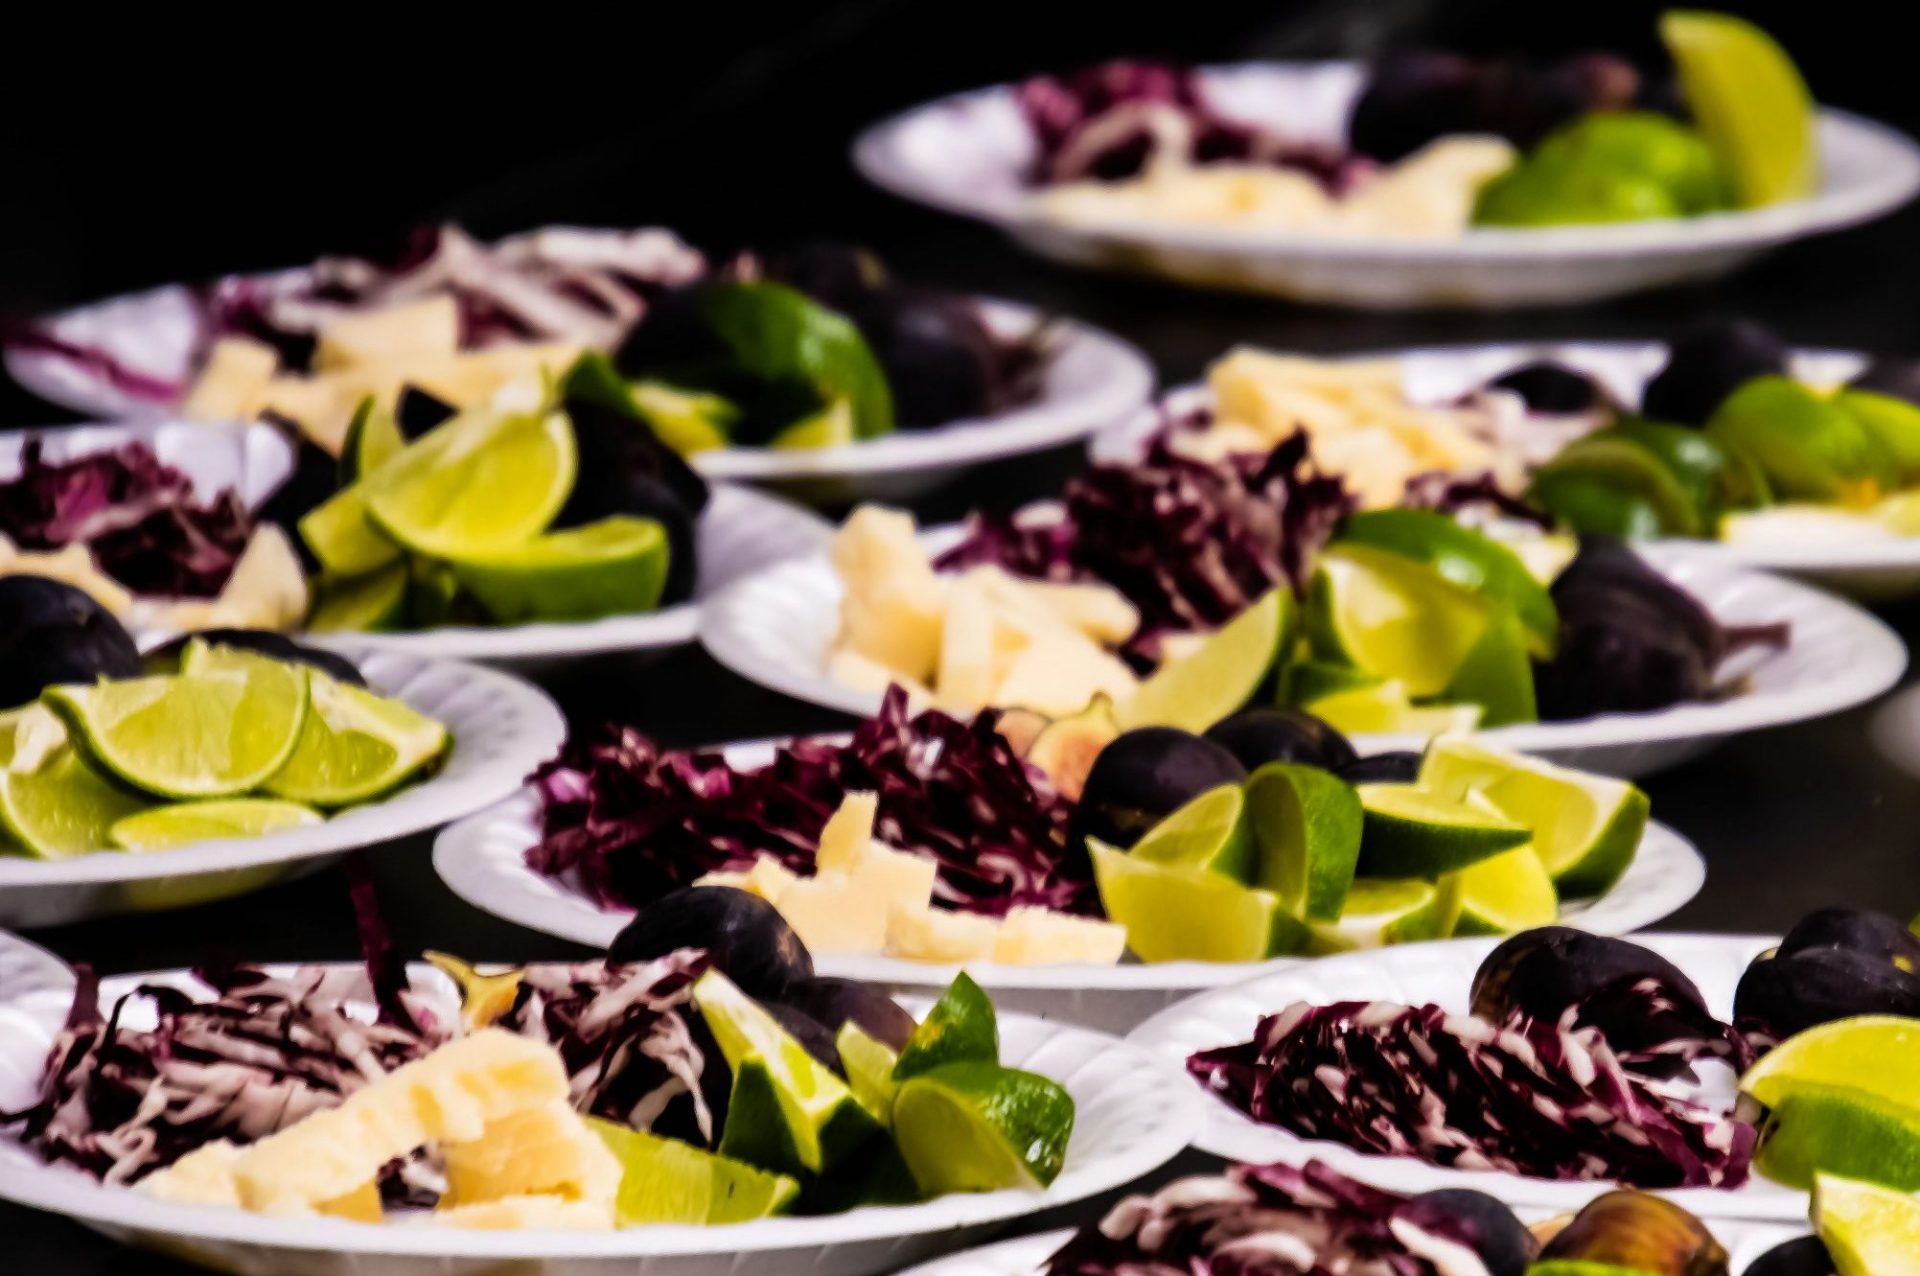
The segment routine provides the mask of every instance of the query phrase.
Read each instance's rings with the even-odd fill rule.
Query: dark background
[[[1019,254],[990,231],[899,203],[861,184],[844,159],[853,132],[875,118],[938,94],[1118,55],[1147,54],[1190,60],[1365,55],[1393,45],[1433,42],[1485,53],[1618,48],[1656,66],[1655,4],[1469,0],[1191,0],[1176,6],[997,1],[666,5],[657,2],[601,11],[555,6],[397,15],[389,9],[248,10],[194,30],[97,8],[34,11],[40,33],[13,37],[0,62],[0,321],[158,282],[291,264],[448,218],[488,236],[553,221],[668,225],[710,251],[828,236],[870,243],[907,277],[1028,300],[1104,324],[1143,345],[1167,384],[1187,380],[1236,341],[1308,350],[1533,337],[1660,337],[1702,313],[1754,313],[1801,343],[1920,353],[1920,207],[1853,233],[1790,247],[1735,279],[1570,311],[1372,315],[1181,291],[1155,282],[1075,273]],[[1744,738],[1648,783],[1658,815],[1696,840],[1711,862],[1707,891],[1672,921],[1675,928],[1777,931],[1820,902],[1920,910],[1920,788],[1870,747],[1865,710]],[[70,927],[33,936],[65,956],[117,971],[179,966],[221,956],[249,960],[350,957],[354,940],[337,870],[223,905]],[[654,664],[590,661],[546,681],[578,725],[620,717],[679,744],[833,727],[843,719],[750,687],[688,649]],[[1920,131],[1912,46],[1889,3],[1728,4],[1781,36],[1823,101]],[[398,941],[496,961],[577,952],[461,906],[434,879],[422,838],[371,855]],[[118,1249],[68,1224],[0,1206],[0,1275],[186,1271]],[[1077,448],[998,464],[919,505],[928,520],[1047,494],[1080,463]],[[68,420],[0,379],[0,427]],[[1920,635],[1919,601],[1879,609],[1908,638]]]

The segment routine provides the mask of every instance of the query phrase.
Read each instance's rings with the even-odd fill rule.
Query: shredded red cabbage
[[[1699,1101],[1696,1078],[1651,1076],[1618,1055],[1598,1028],[1572,1026],[1577,1009],[1553,1024],[1514,1014],[1497,1023],[1427,1005],[1414,1007],[1384,1002],[1345,1002],[1322,1006],[1299,1003],[1261,1020],[1251,1042],[1193,1054],[1188,1070],[1224,1100],[1259,1120],[1311,1139],[1327,1139],[1369,1154],[1416,1157],[1429,1163],[1467,1170],[1496,1170],[1558,1180],[1613,1181],[1642,1188],[1739,1187],[1748,1177],[1757,1131],[1749,1120]]]
[[[942,570],[992,563],[1020,576],[1058,580],[1098,580],[1119,589],[1139,610],[1142,624],[1126,652],[1144,665],[1152,663],[1159,638],[1166,633],[1213,629],[1231,619],[1280,582],[1303,591],[1315,555],[1355,503],[1338,478],[1319,475],[1311,466],[1307,436],[1298,432],[1266,454],[1235,455],[1216,462],[1183,456],[1161,437],[1137,465],[1100,466],[1068,482],[1059,509],[1026,511],[1009,516],[974,515],[963,542],[938,559]]]
[[[746,869],[761,855],[771,855],[792,870],[810,874],[820,831],[848,792],[878,793],[877,835],[892,847],[932,858],[939,866],[935,900],[954,909],[998,915],[1023,904],[1095,916],[1099,906],[1088,861],[1068,851],[1067,826],[1072,806],[1021,760],[996,729],[998,715],[989,711],[968,722],[932,710],[910,717],[904,690],[891,689],[878,714],[860,725],[845,744],[803,739],[782,747],[772,764],[755,771],[738,771],[715,753],[664,750],[632,728],[611,729],[592,740],[574,742],[532,777],[543,801],[543,839],[527,853],[529,866],[548,876],[567,878],[604,907],[638,907],[712,872]]]
[[[44,460],[40,440],[31,438],[22,449],[20,475],[0,484],[0,531],[22,549],[51,550],[74,544],[86,545],[101,570],[136,594],[169,597],[217,597],[252,535],[254,521],[236,492],[227,491],[205,502],[196,499],[189,475],[160,461],[147,445],[136,442],[58,462]]]

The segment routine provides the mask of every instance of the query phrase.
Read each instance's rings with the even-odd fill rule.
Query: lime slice
[[[1246,887],[1211,872],[1154,865],[1097,842],[1088,842],[1098,886],[1108,918],[1128,928],[1128,949],[1145,962],[1175,961],[1250,962],[1303,951],[1307,937],[1305,925],[1289,913],[1272,892]]]
[[[342,484],[350,485],[404,449],[405,439],[392,412],[379,404],[375,396],[370,395],[361,401],[348,427],[340,455]]]
[[[1361,871],[1373,877],[1437,879],[1530,841],[1532,831],[1489,805],[1448,798],[1414,784],[1368,784],[1357,790],[1366,818],[1360,855]]]
[[[1754,1164],[1758,1171],[1775,1182],[1801,1189],[1812,1187],[1816,1173],[1824,1172],[1881,1184],[1909,1192],[1920,1191],[1920,1109],[1892,1103],[1854,1087],[1797,1082],[1769,1113]]]
[[[845,399],[851,406],[855,435],[864,439],[891,433],[895,425],[893,397],[884,371],[856,325],[844,316],[821,305],[789,286],[769,281],[746,281],[708,286],[700,295],[702,318],[727,347],[742,371],[767,382],[799,382],[811,387],[823,404]]]
[[[1823,1173],[1815,1178],[1813,1221],[1837,1269],[1837,1276],[1920,1276],[1920,1199],[1882,1186]]]
[[[1702,511],[1683,481],[1654,453],[1635,439],[1611,432],[1575,441],[1534,473],[1528,493],[1530,500],[1579,531],[1636,537],[1661,535],[1698,536],[1707,532]]]
[[[1225,785],[1199,795],[1154,825],[1131,850],[1131,854],[1143,861],[1170,867],[1209,871],[1242,883],[1250,881],[1254,867],[1254,846],[1246,820],[1247,797],[1239,785]]]
[[[365,574],[354,576],[324,576],[317,582],[315,604],[307,623],[307,629],[319,633],[350,632],[388,632],[404,626],[410,572],[404,562],[394,561]]]
[[[1893,1016],[1862,1016],[1829,1023],[1798,1034],[1764,1057],[1741,1078],[1741,1089],[1769,1107],[1776,1107],[1798,1087],[1807,1084],[1856,1088],[1895,1104],[1920,1110],[1920,1069],[1913,1065],[1920,1057],[1920,1020]]]
[[[201,842],[250,838],[323,822],[321,816],[310,808],[294,802],[257,798],[228,798],[161,806],[125,816],[113,823],[110,832],[111,844],[123,850],[139,852],[164,851]]]
[[[551,532],[514,547],[453,560],[453,573],[459,584],[500,623],[591,620],[610,615],[646,612],[657,608],[668,570],[669,546],[663,527],[651,519],[616,516],[575,528]]]
[[[852,1152],[877,1131],[877,1124],[841,1079],[816,1060],[761,1007],[717,971],[708,971],[694,984],[693,999],[734,1075],[727,1119],[718,1150],[722,1154],[777,1173],[820,1172]]]
[[[773,436],[769,443],[770,447],[781,450],[812,450],[852,444],[856,438],[852,407],[849,400],[838,399],[813,414],[789,425]]]
[[[1537,721],[1538,716],[1532,665],[1526,633],[1515,615],[1504,607],[1490,607],[1487,622],[1478,641],[1469,649],[1442,695],[1448,703],[1478,705],[1481,711],[1478,726],[1488,727]]]
[[[1634,442],[1654,456],[1689,492],[1704,531],[1709,533],[1727,511],[1769,503],[1772,491],[1759,467],[1744,452],[1731,452],[1694,427],[1674,425],[1629,416],[1587,439],[1618,437]]]
[[[45,859],[68,858],[114,847],[110,832],[118,821],[145,809],[147,800],[129,792],[98,774],[72,747],[62,745],[31,771],[0,770],[0,827],[26,854]]]
[[[739,408],[718,395],[684,390],[656,381],[639,381],[631,386],[631,401],[661,441],[683,456],[725,447],[730,443],[730,428],[740,415]]]
[[[328,572],[347,577],[360,576],[397,561],[404,551],[368,519],[365,484],[356,483],[343,489],[301,517],[297,525],[299,535],[313,555]]]
[[[850,1020],[842,1024],[835,1041],[843,1071],[855,1096],[883,1126],[890,1125],[890,1114],[896,1086],[893,1076],[899,1057],[894,1051],[862,1030],[857,1024]]]
[[[362,688],[338,682],[316,671],[310,675],[311,706],[296,748],[285,764],[264,783],[267,793],[330,810],[365,802],[393,791],[444,755],[450,739],[444,726],[397,700],[380,697]]]
[[[1401,556],[1366,546],[1336,545],[1323,552],[1310,587],[1306,613],[1307,634],[1315,657],[1342,662],[1404,684],[1407,694],[1416,699],[1437,695],[1446,688],[1485,628],[1487,609],[1476,597],[1428,568]]]
[[[1813,99],[1797,67],[1775,40],[1751,23],[1731,15],[1693,11],[1671,11],[1660,17],[1660,34],[1675,62],[1684,94],[1696,122],[1730,176],[1740,203],[1749,208],[1809,196],[1818,189],[1820,179]]]
[[[1528,631],[1530,652],[1544,659],[1551,656],[1558,638],[1559,617],[1546,586],[1536,579],[1512,549],[1441,514],[1429,510],[1387,509],[1362,511],[1350,516],[1341,529],[1340,544],[1372,546],[1423,563],[1447,580],[1471,592],[1504,603],[1517,614]]]
[[[1803,384],[1781,375],[1753,378],[1733,391],[1712,414],[1705,427],[1708,436],[1732,451],[1750,454],[1781,499],[1821,501],[1859,508],[1870,507],[1898,485],[1894,457],[1859,420]]]
[[[1335,923],[1321,923],[1313,925],[1310,952],[1324,954],[1446,938],[1452,934],[1462,912],[1461,874],[1453,874],[1437,884],[1423,881],[1358,878],[1352,885],[1342,917]]]
[[[412,550],[440,558],[474,556],[519,545],[543,531],[565,503],[574,483],[577,460],[573,428],[563,413],[525,414],[484,411],[458,415],[416,441],[365,479],[367,512],[379,529]]]
[[[1287,646],[1295,609],[1290,592],[1281,587],[1263,595],[1238,616],[1205,639],[1186,656],[1166,664],[1150,675],[1118,710],[1122,724],[1126,729],[1155,725],[1175,726],[1198,734],[1243,706],[1251,699]]]
[[[903,1082],[893,1102],[894,1135],[900,1151],[922,1191],[929,1196],[1016,1188],[1039,1189],[1053,1182],[1063,1167],[1075,1119],[1074,1099],[1051,1078],[986,1062],[950,1063]]]
[[[1920,482],[1920,405],[1875,391],[1848,388],[1839,392],[1832,400],[1835,406],[1853,418],[1880,442],[1881,447],[1894,459],[1898,481],[1905,486]]]
[[[1445,798],[1464,800],[1469,792],[1477,792],[1500,811],[1533,831],[1532,846],[1560,893],[1576,897],[1602,894],[1613,886],[1631,864],[1648,824],[1650,805],[1646,794],[1630,783],[1562,767],[1463,738],[1448,737],[1434,741],[1422,763],[1419,785]]]
[[[1463,870],[1459,873],[1462,908],[1460,920],[1452,933],[1459,935],[1507,935],[1552,924],[1559,916],[1559,898],[1553,882],[1532,845],[1524,845],[1492,856]]]
[[[60,714],[92,760],[114,776],[146,792],[173,799],[232,796],[260,786],[284,765],[299,741],[309,706],[308,671],[303,667],[263,659],[243,671],[202,676],[153,677],[47,689],[44,702]]]
[[[789,1176],[769,1173],[683,1142],[590,1117],[586,1121],[621,1164],[623,1172],[616,1203],[616,1225],[622,1228],[648,1224],[712,1225],[742,1222],[784,1214],[800,1193],[800,1184]]]
[[[1295,662],[1286,668],[1281,679],[1282,701],[1287,704],[1304,707],[1312,703],[1349,692],[1370,690],[1381,686],[1387,681],[1378,675],[1338,662],[1309,659]],[[1404,700],[1404,686],[1401,691]]]
[[[1362,841],[1363,809],[1354,787],[1321,768],[1288,763],[1271,763],[1257,769],[1246,785],[1248,820],[1258,852],[1257,885],[1273,893],[1290,913],[1310,921],[1337,920],[1354,877]]]
[[[996,1062],[999,1050],[997,1017],[988,995],[964,972],[958,975],[907,1040],[893,1071],[893,1079],[897,1082],[945,1063],[978,1061]]]
[[[1302,707],[1348,735],[1381,734],[1410,734],[1425,737],[1468,731],[1477,727],[1483,710],[1477,705],[1444,705],[1414,706],[1403,683],[1390,679],[1369,687],[1331,694],[1303,703]]]

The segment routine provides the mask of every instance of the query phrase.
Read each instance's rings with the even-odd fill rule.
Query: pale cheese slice
[[[878,795],[872,792],[848,792],[826,823],[818,840],[815,859],[816,871],[822,874],[851,871],[873,835]]]

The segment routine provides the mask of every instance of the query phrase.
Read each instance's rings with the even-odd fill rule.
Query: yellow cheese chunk
[[[450,293],[421,298],[371,311],[344,314],[328,322],[318,334],[314,358],[315,369],[334,369],[365,362],[408,358],[449,359],[459,351],[460,322],[457,302]]]
[[[887,954],[911,960],[939,963],[961,963],[989,959],[996,944],[1000,923],[991,917],[928,908],[919,910],[897,909],[889,915],[885,950]]]
[[[1117,964],[1125,951],[1127,932],[1124,926],[1096,919],[1075,916],[1037,907],[1021,907],[1011,910],[1000,927],[991,958],[996,963],[1027,965],[1074,963],[1109,965]]]
[[[1024,707],[1055,718],[1074,713],[1086,706],[1098,692],[1120,701],[1129,697],[1138,685],[1139,679],[1123,662],[1085,637],[1061,634],[1035,638],[1008,663],[989,704]]]
[[[864,893],[883,902],[883,915],[890,915],[895,908],[929,908],[937,874],[937,865],[929,858],[892,849],[877,841],[869,841],[860,851],[849,874],[861,883]]]
[[[849,874],[833,874],[798,880],[776,902],[777,908],[812,953],[869,954],[881,952],[887,934],[887,912],[884,899],[873,886]]]
[[[873,836],[874,822],[877,810],[877,794],[872,792],[849,792],[824,826],[816,850],[816,871],[822,874],[850,871]]]
[[[223,337],[211,347],[200,373],[180,409],[182,418],[194,421],[249,421],[256,415],[279,366],[277,350],[267,344],[245,337]]]
[[[450,1208],[528,1195],[550,1195],[574,1201],[612,1202],[617,1195],[623,1171],[620,1162],[565,1098],[490,1121],[481,1138],[442,1146],[448,1186],[441,1205]]]

